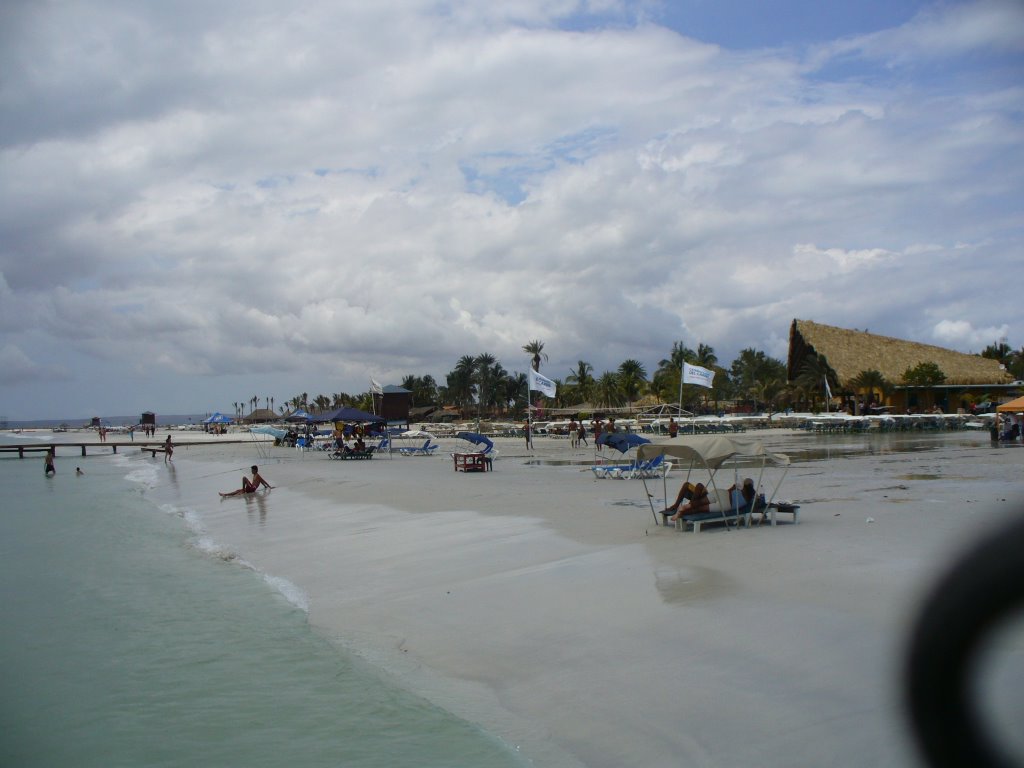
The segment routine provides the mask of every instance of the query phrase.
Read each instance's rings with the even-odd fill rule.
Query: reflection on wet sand
[[[670,604],[690,603],[720,597],[735,591],[735,583],[724,571],[700,566],[688,566],[681,568],[660,567],[655,571],[656,587],[663,601]]]

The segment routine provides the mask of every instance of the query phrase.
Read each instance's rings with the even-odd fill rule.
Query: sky
[[[1024,347],[1024,3],[1017,1],[763,0],[344,0],[280,3],[276,0],[39,2],[12,0],[0,6],[0,419],[55,419],[142,413],[233,413],[233,402],[351,393],[429,373],[442,383],[461,356],[491,353],[511,372],[528,369],[524,343],[544,341],[544,375],[562,380],[584,359],[600,374],[631,358],[653,373],[675,343],[710,345],[726,366],[747,346],[785,360],[794,317],[976,353],[997,340]]]

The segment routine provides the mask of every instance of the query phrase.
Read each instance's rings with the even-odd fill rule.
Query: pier
[[[88,449],[98,449],[116,454],[119,449],[138,449],[144,452],[149,452],[154,457],[159,453],[164,453],[164,441],[110,442],[92,441],[72,442],[56,442],[27,445],[6,445],[0,446],[0,454],[17,453],[19,458],[25,458],[25,454],[38,453],[45,453],[53,449],[55,457],[59,455],[62,449],[78,449],[82,457],[86,456]],[[212,440],[172,442],[174,449],[202,446],[211,446],[233,444],[250,444],[255,442],[251,439],[218,439]]]

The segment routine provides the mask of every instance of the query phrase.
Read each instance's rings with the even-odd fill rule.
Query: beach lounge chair
[[[431,444],[429,437],[421,446],[413,447],[402,447],[395,450],[403,456],[416,456],[420,455],[427,456],[432,455],[438,448],[438,444]]]

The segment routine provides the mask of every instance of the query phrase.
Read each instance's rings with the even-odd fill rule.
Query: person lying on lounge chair
[[[742,505],[737,505],[743,507],[751,505],[754,500],[756,493],[754,482],[751,478],[745,478],[741,486],[734,484],[728,489],[729,499],[733,501],[734,497],[733,492],[738,490],[742,495],[743,501]]]
[[[710,500],[706,487],[701,483],[693,484],[686,481],[681,488],[674,503],[665,509],[663,514],[674,513],[668,520],[674,522],[684,515],[704,513],[710,510]]]
[[[242,481],[242,488],[231,492],[221,492],[220,496],[225,497],[254,493],[262,486],[270,489],[274,488],[259,474],[257,465],[251,466],[252,480],[243,476]]]

